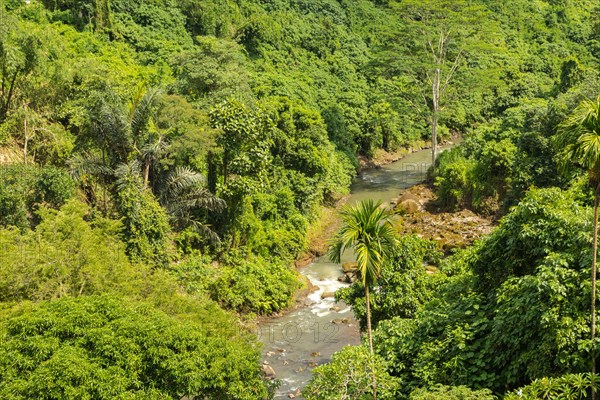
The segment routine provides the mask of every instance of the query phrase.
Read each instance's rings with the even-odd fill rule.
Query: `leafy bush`
[[[38,212],[42,222],[32,231],[19,232],[12,228],[0,229],[0,301],[49,300],[69,296],[77,296],[107,293],[122,295],[137,299],[148,299],[161,308],[170,309],[177,302],[181,308],[179,312],[184,313],[186,308],[194,305],[196,298],[180,296],[175,278],[162,270],[152,269],[149,265],[131,263],[126,253],[126,245],[120,239],[122,226],[119,222],[99,217],[91,217],[89,207],[76,200],[71,200],[59,210],[43,208]]]
[[[370,355],[367,346],[347,346],[333,355],[331,361],[314,369],[312,379],[302,393],[307,400],[323,400],[346,399],[365,400],[373,397],[372,390],[372,372],[373,368],[377,377],[377,398],[382,399],[395,399],[395,393],[399,383],[397,379],[389,375],[386,370],[386,366],[382,359],[376,355]]]
[[[237,260],[223,269],[216,281],[212,283],[211,291],[213,299],[226,308],[244,312],[254,312],[262,314],[269,314],[290,306],[293,299],[292,295],[299,286],[297,275],[286,263],[268,260],[257,257],[244,260]]]
[[[239,254],[239,256],[230,256],[223,265],[211,264],[209,258],[198,256],[190,257],[173,268],[179,279],[180,283],[192,294],[206,294],[225,308],[241,312],[250,312],[262,314],[268,314],[279,311],[291,304],[295,290],[300,286],[297,275],[286,263],[277,260]]]
[[[597,375],[593,375],[588,373],[582,374],[569,374],[557,377],[541,378],[534,381],[530,384],[509,394],[504,397],[505,400],[544,400],[568,398],[571,399],[587,399],[592,388],[598,393],[600,389],[600,383]]]
[[[495,400],[496,398],[489,389],[473,390],[465,386],[457,386],[453,387],[441,385],[438,385],[432,388],[424,388],[413,391],[410,395],[410,400]]]
[[[440,155],[437,162],[439,165],[436,169],[435,183],[440,203],[447,208],[453,209],[470,206],[474,189],[472,185],[476,166],[476,162],[463,156],[459,148],[454,148],[441,154]]]
[[[501,199],[511,190],[512,177],[517,155],[517,148],[508,138],[498,141],[491,141],[481,145],[477,158],[467,157],[464,149],[459,146],[441,154],[437,161],[438,165],[435,176],[435,185],[438,190],[439,200],[442,205],[448,208],[454,209],[462,207],[467,207],[479,212],[490,215],[498,211]]]
[[[42,167],[31,165],[18,165],[0,166],[0,226],[13,226],[23,230],[40,221],[35,217],[34,211],[42,205],[49,207],[58,208],[74,195],[75,182],[65,171],[52,166]]]
[[[98,220],[95,228],[83,219],[88,211],[86,206],[76,201],[70,201],[58,211],[47,209],[40,210],[41,222],[35,230],[21,234],[12,229],[0,229],[0,248],[2,248],[0,268],[0,301],[29,300],[48,300],[69,295],[73,296],[119,290],[119,285],[127,285],[133,274],[124,251],[124,246],[116,236],[119,225],[105,220]]]
[[[258,365],[259,353],[253,344],[228,331],[228,326],[223,327],[221,334],[209,334],[199,323],[183,322],[145,305],[107,296],[68,298],[36,305],[26,303],[4,311],[5,316],[0,323],[0,397],[18,399],[35,398],[41,399],[86,398],[108,399],[119,398],[140,398],[157,399],[191,397],[216,397],[224,399],[254,399],[267,397],[267,388]]]
[[[123,217],[124,237],[127,248],[127,253],[133,262],[148,263],[159,266],[167,266],[169,261],[169,245],[168,236],[171,230],[165,210],[159,203],[150,190],[143,188],[139,175],[127,175],[121,181],[118,188],[118,210]]]

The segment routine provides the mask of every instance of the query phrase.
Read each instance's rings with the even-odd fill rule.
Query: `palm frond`
[[[140,97],[143,92],[139,92],[137,96],[132,103],[130,109],[130,119],[131,133],[136,137],[146,130],[147,125],[154,114],[156,110],[157,99],[160,92],[157,88],[150,88]]]
[[[173,172],[169,174],[167,181],[166,194],[169,197],[174,197],[185,191],[202,184],[205,182],[204,176],[188,167],[177,167]]]
[[[562,168],[566,169],[569,163],[574,162],[589,170],[595,168],[600,162],[600,95],[596,101],[587,100],[583,101],[564,122],[558,126],[558,134],[554,137],[555,144],[559,150],[559,160]]]
[[[133,183],[141,188],[142,188],[142,184],[140,176],[141,166],[137,160],[133,160],[127,163],[122,163],[118,165],[115,169],[114,174],[117,180],[116,183],[118,190],[123,190],[129,185]]]
[[[83,153],[72,156],[67,162],[69,172],[74,178],[79,180],[88,175],[101,178],[105,178],[114,174],[114,170],[109,166],[104,163],[100,155],[88,153]]]
[[[168,143],[164,141],[164,135],[160,135],[157,140],[148,142],[142,145],[141,149],[140,147],[141,158],[145,160],[155,160],[168,149]]]
[[[342,226],[339,232],[330,243],[328,254],[332,262],[340,262],[341,256],[345,250],[352,249],[356,257],[361,279],[365,285],[369,285],[376,281],[381,274],[382,265],[396,240],[396,234],[389,221],[391,214],[386,210],[382,208],[380,202],[375,203],[370,199],[345,208],[341,210]]]

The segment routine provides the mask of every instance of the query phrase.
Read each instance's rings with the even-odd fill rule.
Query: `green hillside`
[[[541,378],[523,391],[528,398],[556,398],[571,389],[572,398],[585,398],[599,379],[590,373],[599,344],[590,338],[590,312],[593,210],[600,153],[598,117],[582,118],[583,106],[593,107],[600,93],[600,7],[596,0],[372,0],[0,0],[0,397],[5,399],[128,398],[271,399],[276,385],[262,376],[259,346],[251,328],[256,318],[286,310],[304,284],[293,263],[309,250],[308,236],[327,207],[335,207],[349,192],[350,183],[363,165],[461,136],[463,142],[438,157],[430,177],[443,210],[466,209],[501,220],[492,235],[441,260],[434,244],[416,237],[399,237],[383,263],[385,282],[374,283],[374,356],[359,348],[342,350],[329,365],[319,367],[304,396],[316,399],[339,399],[340,370],[372,367],[384,378],[378,398],[423,399],[487,399],[502,396]],[[365,325],[361,280],[338,294],[350,303]],[[369,378],[350,390],[353,399],[373,398]],[[422,261],[437,263],[437,274],[426,274]]]

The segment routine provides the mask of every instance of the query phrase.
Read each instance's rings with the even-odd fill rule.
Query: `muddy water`
[[[342,303],[337,304],[327,295],[348,284],[338,282],[337,278],[342,274],[340,265],[329,262],[325,256],[317,259],[300,271],[319,289],[310,295],[306,307],[295,310],[283,316],[264,323],[259,327],[260,340],[264,343],[263,358],[276,371],[276,376],[281,382],[276,398],[288,398],[288,394],[301,390],[311,378],[311,371],[314,366],[328,362],[333,353],[348,345],[356,345],[360,343],[359,329],[350,307]],[[424,180],[430,164],[431,156],[430,150],[423,150],[408,155],[401,160],[378,169],[364,171],[355,181],[351,188],[350,204],[367,199],[380,200],[385,203],[398,196],[399,190],[411,186]],[[352,254],[347,253],[341,258],[343,262],[352,260]]]

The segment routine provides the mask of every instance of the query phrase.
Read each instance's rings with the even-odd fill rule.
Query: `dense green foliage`
[[[221,265],[213,265],[207,257],[194,256],[172,268],[181,284],[186,288],[189,293],[206,295],[226,308],[235,310],[240,312],[271,313],[289,306],[293,293],[299,286],[296,276],[285,263],[269,261],[259,256],[246,259],[231,257]]]
[[[0,268],[0,391],[5,398],[179,398],[183,397],[268,398],[270,385],[261,379],[257,348],[233,314],[271,314],[289,306],[299,282],[291,263],[307,249],[306,231],[324,205],[331,205],[346,194],[360,157],[372,157],[428,140],[433,129],[443,139],[460,132],[464,142],[440,156],[434,178],[443,207],[469,207],[486,214],[507,214],[491,236],[442,262],[438,273],[427,274],[422,262],[440,263],[432,243],[406,236],[381,254],[371,297],[376,355],[369,355],[365,347],[345,349],[329,365],[317,368],[307,396],[337,397],[342,389],[356,398],[370,397],[371,381],[366,365],[375,363],[380,398],[484,398],[525,385],[538,378],[553,377],[552,390],[583,390],[593,384],[587,375],[591,352],[598,347],[588,339],[591,197],[579,166],[559,175],[558,149],[553,146],[557,128],[584,98],[597,98],[600,88],[600,8],[595,0],[535,1],[239,0],[7,0],[0,2]],[[352,305],[364,327],[366,286],[360,281],[337,295]],[[523,391],[534,398],[546,390],[537,381]]]
[[[513,392],[508,394],[504,398],[507,400],[512,400],[523,399],[527,400],[550,399],[564,398],[579,399],[587,399],[591,388],[595,388],[598,392],[598,377],[590,374],[569,374],[556,378],[543,378],[535,380],[531,384]]]
[[[488,389],[476,390],[472,390],[465,386],[457,386],[451,387],[442,385],[438,385],[431,389],[418,389],[412,392],[410,396],[410,400],[487,400],[495,400],[496,398]]]
[[[473,129],[463,143],[450,154],[442,154],[434,180],[440,191],[440,199],[444,206],[457,207],[467,206],[484,213],[505,212],[521,198],[529,187],[564,186],[570,181],[559,174],[555,149],[552,145],[552,137],[556,134],[558,126],[583,99],[595,99],[600,91],[598,40],[600,36],[597,23],[598,7],[593,2],[553,3],[541,1],[533,3],[517,0],[509,4],[491,5],[490,9],[495,12],[503,30],[506,34],[496,76],[499,80],[494,86],[494,95],[485,99],[486,118]]]
[[[402,381],[400,393],[404,396],[427,396],[427,391],[414,389],[439,385],[464,386],[478,389],[487,388],[499,393],[543,377],[586,371],[590,363],[589,353],[594,345],[589,338],[590,250],[592,215],[579,184],[566,192],[556,188],[531,190],[519,204],[505,217],[493,233],[475,245],[442,261],[440,272],[428,277],[421,265],[424,259],[435,256],[427,242],[411,237],[403,238],[386,268],[371,302],[377,322],[373,340],[376,352],[388,362],[388,371]],[[364,309],[359,283],[341,293],[341,297],[352,304],[364,324]],[[439,388],[449,398],[470,398],[469,391],[457,388]]]
[[[371,370],[378,376],[377,395],[379,399],[393,399],[399,382],[396,378],[390,376],[386,370],[384,361],[376,355],[371,354],[366,346],[347,346],[335,354],[330,363],[314,368],[314,376],[310,384],[302,391],[303,395],[307,400],[352,399],[356,400],[373,398]]]
[[[0,170],[0,226],[12,226],[24,230],[38,222],[35,212],[41,206],[60,207],[74,194],[75,183],[65,171],[52,166],[40,168],[33,166],[24,167],[14,165],[5,167]]]
[[[218,335],[212,334],[201,324],[180,321],[143,304],[135,305],[118,298],[91,296],[93,297],[70,298],[35,305],[27,303],[4,311],[5,317],[0,327],[3,339],[0,345],[0,392],[3,398],[21,399],[92,398],[100,399],[127,398],[161,399],[170,398],[215,396],[225,399],[258,399],[268,395],[258,367],[258,356],[250,342],[238,336],[232,327],[221,327]]]

